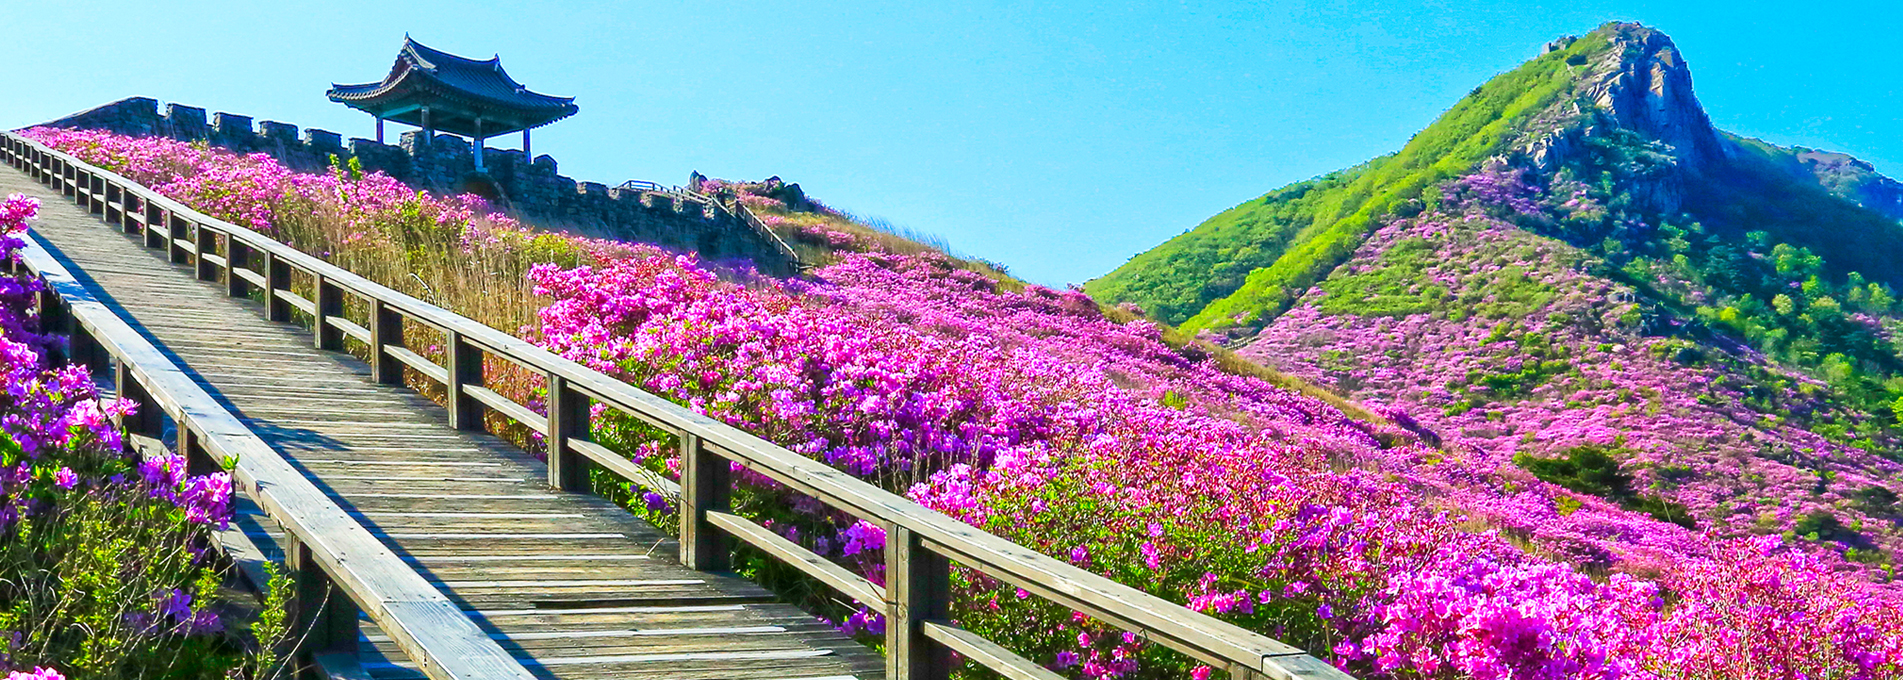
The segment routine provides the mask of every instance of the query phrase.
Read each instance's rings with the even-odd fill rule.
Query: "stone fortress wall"
[[[593,182],[580,182],[557,173],[557,161],[545,154],[529,160],[520,150],[487,148],[484,152],[485,172],[476,171],[470,141],[440,132],[427,141],[420,130],[403,133],[397,146],[354,137],[346,142],[339,133],[294,125],[220,112],[207,116],[206,109],[170,103],[161,110],[156,99],[135,96],[46,123],[50,127],[101,129],[128,135],[162,136],[185,141],[200,141],[242,153],[266,153],[293,169],[316,172],[329,167],[331,155],[357,158],[365,171],[381,171],[412,186],[437,192],[472,192],[490,198],[497,206],[543,226],[594,236],[649,243],[697,252],[707,260],[750,258],[763,273],[784,276],[797,272],[799,264],[792,250],[741,205],[686,189],[635,181],[616,188]]]

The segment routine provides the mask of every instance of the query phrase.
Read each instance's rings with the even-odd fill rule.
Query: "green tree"
[[[1780,293],[1773,298],[1772,305],[1776,312],[1781,315],[1788,316],[1794,313],[1796,309],[1795,303],[1788,295]]]
[[[1894,300],[1887,286],[1875,283],[1870,283],[1867,288],[1868,292],[1867,297],[1866,307],[1873,311],[1880,312],[1888,311]]]

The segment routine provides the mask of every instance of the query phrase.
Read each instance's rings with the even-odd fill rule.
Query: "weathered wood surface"
[[[194,271],[100,224],[98,218],[17,172],[0,172],[0,192],[38,196],[44,205],[33,230],[88,289],[148,338],[315,486],[450,600],[537,676],[555,678],[650,677],[746,678],[879,677],[883,666],[878,655],[738,577],[692,571],[679,565],[674,540],[602,499],[548,489],[545,464],[490,435],[449,429],[445,409],[402,388],[375,383],[370,366],[342,354],[317,350],[310,332],[264,320],[265,306],[226,295],[223,284],[195,280]],[[417,676],[416,667],[384,631],[366,624],[363,668],[375,677]],[[273,559],[281,559],[282,535],[251,506],[237,525]]]
[[[125,398],[137,399],[141,413],[124,421],[136,452],[152,456],[166,451],[161,413],[174,421],[173,446],[194,466],[222,459],[231,470],[233,486],[283,530],[275,534],[220,531],[218,539],[253,587],[265,582],[258,541],[269,539],[286,546],[301,546],[286,564],[298,591],[324,595],[316,608],[304,597],[293,608],[311,623],[300,630],[352,633],[339,642],[337,635],[306,634],[302,646],[308,653],[355,647],[354,629],[359,611],[377,623],[427,676],[439,680],[500,680],[532,677],[528,670],[479,629],[459,608],[350,517],[193,380],[182,367],[116,313],[96,291],[88,287],[34,240],[21,251],[21,263],[47,286],[41,297],[42,320],[55,321],[46,330],[66,333],[68,358],[96,365],[109,357],[116,363],[110,379]],[[348,617],[322,616],[333,609]]]

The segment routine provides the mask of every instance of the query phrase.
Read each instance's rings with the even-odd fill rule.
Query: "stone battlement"
[[[330,166],[330,156],[355,157],[366,171],[380,171],[414,187],[441,193],[473,192],[526,219],[580,234],[649,243],[697,252],[705,259],[750,258],[762,272],[785,276],[797,271],[797,260],[785,243],[747,218],[741,205],[724,205],[713,198],[687,190],[668,190],[652,184],[612,188],[597,182],[578,181],[558,173],[556,160],[545,154],[529,160],[520,150],[484,148],[485,171],[477,172],[469,140],[441,133],[427,140],[421,131],[404,132],[395,146],[357,137],[345,141],[339,133],[278,122],[221,112],[209,115],[201,108],[169,103],[161,109],[156,99],[135,96],[46,123],[50,127],[106,130],[122,134],[200,141],[241,153],[265,153],[297,171],[320,172]]]

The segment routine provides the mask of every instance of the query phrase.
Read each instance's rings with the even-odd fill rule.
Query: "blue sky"
[[[1545,41],[1614,19],[1642,21],[1672,34],[1692,66],[1697,92],[1719,127],[1745,135],[1851,152],[1893,176],[1903,175],[1903,87],[1894,42],[1903,11],[1887,3],[1520,2],[1038,3],[606,2],[331,2],[37,2],[8,7],[6,39],[0,45],[10,95],[0,100],[0,127],[23,126],[135,94],[368,137],[372,121],[323,98],[329,82],[366,82],[383,76],[405,31],[434,47],[478,58],[500,53],[513,76],[541,92],[578,97],[579,116],[536,132],[535,150],[558,158],[566,175],[612,184],[635,178],[680,184],[691,170],[728,178],[783,177],[832,205],[944,237],[961,252],[1003,263],[1020,276],[1051,285],[1088,280],[1214,213],[1278,187],[1395,149],[1478,83],[1535,55]]]

